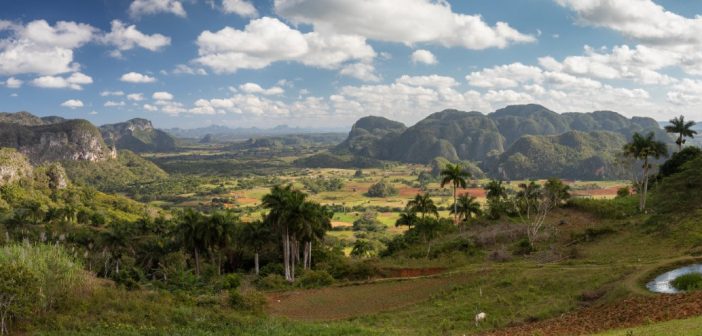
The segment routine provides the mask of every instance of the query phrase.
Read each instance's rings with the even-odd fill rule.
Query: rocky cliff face
[[[10,183],[12,183],[24,177],[31,176],[32,172],[32,167],[26,157],[12,148],[0,148],[0,186]]]
[[[121,123],[100,126],[100,131],[105,142],[112,146],[113,144],[119,149],[126,149],[137,152],[171,151],[176,149],[175,139],[168,134],[160,130],[155,129],[150,121],[145,119],[137,118]]]
[[[90,161],[103,161],[112,158],[111,150],[106,146],[98,129],[89,122],[84,120],[65,120],[58,118],[47,119],[39,118],[33,120],[40,120],[42,124],[29,123],[24,116],[20,122],[6,122],[11,119],[6,118],[4,123],[0,122],[0,147],[7,147],[14,148],[28,157],[31,163],[37,164],[49,161],[75,160]]]

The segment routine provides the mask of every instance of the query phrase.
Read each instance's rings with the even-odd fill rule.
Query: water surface
[[[702,264],[693,264],[688,266],[680,267],[662,274],[658,276],[654,279],[646,284],[646,286],[650,291],[658,293],[672,294],[680,292],[680,291],[673,287],[671,283],[674,279],[682,275],[693,273],[698,273],[702,274]]]

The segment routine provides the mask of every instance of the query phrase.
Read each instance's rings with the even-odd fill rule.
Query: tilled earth
[[[668,295],[661,295],[631,298],[615,303],[590,307],[568,313],[556,318],[514,326],[490,332],[484,335],[497,336],[508,335],[513,336],[526,335],[530,336],[537,335],[580,335],[601,332],[608,330],[638,326],[649,323],[694,317],[702,315],[702,292]]]

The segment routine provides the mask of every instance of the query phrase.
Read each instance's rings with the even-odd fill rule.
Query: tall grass
[[[9,265],[16,265],[28,270],[38,281],[41,309],[46,310],[53,308],[77,290],[86,284],[86,277],[81,264],[73,259],[61,246],[37,244],[22,243],[8,245],[0,247],[0,269],[4,269]]]

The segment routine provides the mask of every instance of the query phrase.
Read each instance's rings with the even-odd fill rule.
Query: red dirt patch
[[[676,319],[683,319],[702,315],[702,293],[696,293],[669,295],[659,295],[648,297],[637,297],[631,298],[611,304],[590,307],[572,312],[557,318],[511,327],[484,334],[487,335],[498,336],[507,335],[513,336],[526,335],[576,335],[596,333],[614,329],[633,327],[653,322],[661,322]]]
[[[574,190],[570,193],[574,196],[616,196],[618,191],[620,187],[616,187],[604,188],[600,189],[578,190]]]
[[[412,197],[416,195],[421,193],[421,190],[418,188],[406,187],[402,187],[400,188],[399,189],[399,195],[402,196],[410,196]]]
[[[259,202],[259,199],[253,198],[244,197],[240,197],[235,199],[239,204],[254,204]]]
[[[484,189],[480,188],[469,188],[467,189],[459,189],[457,193],[459,196],[462,195],[467,195],[465,194],[478,198],[482,198],[486,197],[486,192]]]

